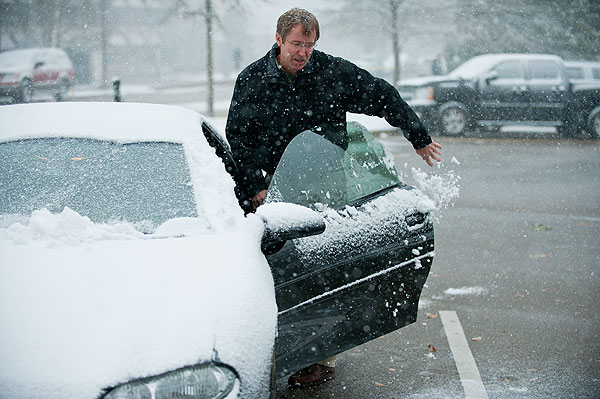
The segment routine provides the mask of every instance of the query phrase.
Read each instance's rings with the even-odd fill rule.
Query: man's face
[[[281,50],[278,60],[283,69],[289,73],[294,74],[306,66],[314,48],[316,35],[316,31],[313,30],[309,35],[305,35],[301,24],[296,24],[286,37],[285,41],[283,41],[280,35],[276,32],[276,40]]]

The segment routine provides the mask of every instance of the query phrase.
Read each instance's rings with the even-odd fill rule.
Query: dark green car
[[[278,310],[278,337],[276,343],[276,370],[279,378],[306,366],[386,334],[416,321],[419,298],[433,259],[434,241],[432,220],[422,204],[428,201],[423,195],[400,181],[391,157],[387,156],[381,144],[363,127],[356,123],[348,123],[349,147],[345,150],[313,132],[305,132],[296,137],[287,147],[270,184],[267,202],[289,202],[306,206],[318,211],[323,215],[326,227],[322,234],[287,241],[279,251],[267,256],[274,277]]]
[[[433,202],[420,192],[401,182],[392,159],[377,140],[360,124],[351,121],[347,126],[347,149],[338,139],[326,138],[327,134],[305,131],[293,139],[286,149],[271,180],[265,203],[282,202],[302,205],[317,211],[323,218],[324,224],[314,223],[304,231],[296,230],[298,238],[289,235],[282,237],[270,231],[263,240],[263,247],[273,275],[278,309],[278,332],[275,350],[275,377],[281,378],[311,364],[342,352],[410,324],[416,321],[419,298],[430,269],[434,254],[434,231],[429,211],[433,206]],[[226,142],[205,123],[203,127],[205,135],[225,164],[227,170],[235,177],[236,167]]]

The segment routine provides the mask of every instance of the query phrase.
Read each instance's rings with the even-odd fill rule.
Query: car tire
[[[33,82],[29,79],[23,79],[19,86],[17,95],[15,100],[19,103],[29,103],[32,101],[33,93]]]
[[[62,80],[58,85],[57,90],[54,95],[55,98],[57,102],[60,102],[65,101],[64,100],[67,95],[69,89],[69,85],[68,81],[64,80]]]
[[[588,117],[586,129],[589,136],[596,139],[600,138],[600,106],[594,109],[590,113]]]
[[[454,103],[444,104],[440,109],[440,126],[442,134],[449,136],[458,136],[463,135],[468,125],[468,115],[466,110],[462,104]]]

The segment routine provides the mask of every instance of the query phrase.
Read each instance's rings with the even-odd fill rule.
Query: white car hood
[[[423,86],[429,84],[437,83],[445,81],[452,81],[457,79],[453,78],[446,75],[442,75],[440,76],[428,76],[418,77],[401,80],[397,83],[399,87],[408,86]]]
[[[31,72],[31,67],[24,65],[23,66],[17,65],[0,65],[0,73],[13,73],[26,74]]]
[[[134,379],[154,375],[196,363],[216,359],[234,367],[240,375],[243,397],[257,397],[266,381],[276,329],[276,309],[273,282],[268,265],[260,250],[262,223],[258,217],[249,217],[241,230],[235,233],[178,238],[121,240],[87,242],[76,245],[41,240],[24,242],[0,241],[0,389],[4,398],[96,398],[102,390]]]

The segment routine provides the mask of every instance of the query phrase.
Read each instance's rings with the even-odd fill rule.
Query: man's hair
[[[283,41],[285,41],[286,37],[296,24],[301,24],[305,35],[310,35],[311,32],[316,31],[315,43],[319,39],[320,35],[319,24],[315,16],[307,10],[299,8],[292,8],[281,15],[277,22],[276,32],[280,35]]]

